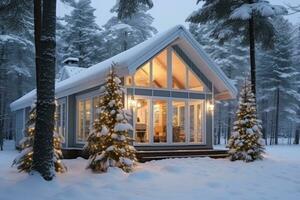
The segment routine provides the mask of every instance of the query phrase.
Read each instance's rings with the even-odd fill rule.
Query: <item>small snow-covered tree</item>
[[[236,115],[236,120],[234,123],[233,132],[228,142],[229,152],[229,158],[233,161],[238,160],[242,160],[248,162],[263,158],[264,148],[264,140],[262,139],[262,135],[261,128],[262,130],[261,121],[257,117],[256,104],[254,96],[251,89],[251,85],[249,81],[246,80],[240,93],[239,106]]]
[[[127,132],[132,130],[132,126],[128,123],[129,116],[124,109],[122,97],[123,89],[121,85],[121,81],[116,74],[113,65],[106,80],[105,91],[105,95],[101,98],[99,106],[99,117],[94,122],[94,126],[89,135],[87,144],[85,148],[89,153],[89,161],[88,168],[89,168],[96,172],[106,172],[109,167],[118,167],[127,172],[131,171],[136,160],[135,152],[135,148],[131,145],[132,139]]]
[[[22,172],[20,171],[30,172],[32,169],[33,150],[33,146],[35,134],[36,111],[36,105],[34,104],[31,109],[29,113],[29,115],[24,132],[24,137],[20,142],[21,152],[14,160],[12,165],[16,165],[19,171]],[[61,173],[65,172],[66,171],[66,167],[62,161],[61,160],[62,158],[61,143],[64,139],[64,137],[59,133],[55,130],[54,129],[53,144],[54,152],[54,156],[53,160],[54,160],[55,171]]]

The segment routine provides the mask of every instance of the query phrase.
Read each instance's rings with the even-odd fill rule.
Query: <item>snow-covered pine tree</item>
[[[106,56],[111,57],[128,49],[146,40],[156,34],[157,30],[151,25],[153,22],[153,17],[147,12],[151,7],[144,3],[138,2],[138,6],[136,8],[135,12],[129,16],[125,17],[123,14],[121,18],[114,16],[104,25],[105,31],[104,30],[105,45],[107,52]],[[120,4],[118,4],[127,1],[117,1],[116,5],[111,9],[111,12],[119,14]]]
[[[233,161],[238,160],[242,160],[246,162],[250,162],[259,159],[263,159],[264,147],[264,141],[262,138],[261,125],[261,121],[257,119],[256,106],[254,95],[251,88],[251,83],[246,80],[240,93],[239,106],[236,115],[236,120],[234,123],[233,131],[230,138],[228,142],[229,152],[229,158]]]
[[[205,51],[225,73],[232,81],[238,88],[242,83],[248,70],[249,63],[248,60],[248,49],[245,47],[240,45],[242,39],[238,36],[230,40],[220,43],[215,38],[211,36],[211,33],[214,29],[216,25],[215,23],[198,24],[190,23],[189,28],[190,32],[194,35],[195,39],[199,42]],[[234,116],[233,108],[235,108],[237,104],[237,99],[229,101],[221,101],[217,104],[219,112],[215,113],[215,120],[217,125],[215,142],[220,144],[221,130],[227,130],[222,132],[228,140],[231,132],[231,126]]]
[[[261,112],[270,112],[274,126],[274,131],[271,132],[271,144],[278,144],[279,130],[285,130],[285,136],[292,136],[293,128],[299,119],[297,117],[297,111],[299,108],[299,103],[300,95],[298,89],[297,78],[299,77],[299,73],[293,64],[293,48],[292,33],[293,31],[292,24],[282,17],[277,17],[272,19],[273,26],[275,27],[276,32],[274,44],[274,48],[266,52],[259,53],[259,60],[260,68],[258,71],[258,77],[261,79],[259,88],[261,96],[258,98],[260,104],[265,104],[264,110]]]
[[[124,108],[122,100],[123,89],[121,85],[121,81],[116,74],[113,65],[106,79],[105,92],[104,96],[101,98],[99,108],[99,118],[94,121],[94,126],[89,135],[85,149],[90,153],[88,167],[89,168],[96,172],[106,172],[109,167],[118,167],[127,172],[131,171],[136,160],[135,152],[135,148],[131,145],[132,139],[128,134],[128,131],[132,130],[132,126],[128,122],[129,117]]]
[[[20,171],[31,172],[32,168],[33,150],[33,146],[35,134],[36,111],[36,106],[37,105],[33,104],[29,113],[28,121],[26,122],[26,126],[24,132],[24,138],[19,142],[21,150],[20,154],[15,158],[12,165],[16,165],[18,170]],[[64,138],[57,130],[54,130],[53,144],[54,152],[54,159],[53,157],[55,167],[55,171],[61,173],[66,172],[66,167],[62,161],[62,157],[63,157],[61,149],[61,143],[63,142]]]
[[[63,2],[70,6],[73,9],[69,15],[65,15],[64,20],[66,23],[66,25],[59,28],[63,29],[59,31],[59,37],[64,42],[63,50],[58,51],[63,53],[64,58],[69,57],[75,57],[79,59],[79,67],[89,67],[94,64],[101,62],[104,58],[104,49],[102,43],[102,31],[100,27],[96,24],[95,20],[96,18],[94,14],[95,9],[91,5],[91,0],[63,0]]]
[[[131,17],[138,12],[139,12],[139,9],[140,5],[144,5],[148,7],[149,9],[153,7],[153,3],[152,0],[117,0],[115,7],[116,10],[118,14],[118,18],[121,19],[129,18]]]
[[[33,73],[34,75],[34,46],[32,34],[33,30],[33,6],[31,1],[25,0],[11,0],[9,1],[0,1],[0,131],[1,129],[0,138],[0,142],[2,137],[12,137],[10,129],[10,125],[13,119],[9,106],[10,102],[20,97],[27,91],[32,89],[34,84]]]
[[[255,42],[260,42],[265,47],[272,47],[274,36],[274,30],[269,18],[278,15],[287,13],[287,10],[282,6],[273,5],[264,0],[240,0],[236,1],[228,0],[197,0],[197,3],[204,1],[204,3],[201,8],[191,14],[187,19],[188,22],[204,24],[210,22],[217,24],[211,34],[213,36],[221,42],[234,38],[238,35],[242,38],[243,44],[248,44],[250,51],[250,68],[252,87],[253,93],[256,94],[256,77],[255,73],[256,69],[255,56]]]

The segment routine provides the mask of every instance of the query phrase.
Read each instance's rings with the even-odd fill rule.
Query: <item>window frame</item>
[[[136,136],[136,132],[135,128],[136,124],[136,114],[134,110],[129,106],[128,102],[133,96],[135,100],[136,99],[147,99],[149,106],[150,110],[148,114],[149,120],[149,143],[140,143],[133,141],[134,146],[175,146],[198,145],[203,146],[207,145],[206,136],[206,110],[207,98],[201,99],[184,98],[168,97],[147,96],[145,95],[132,95],[126,93],[125,104],[127,109],[133,113],[132,121],[133,131],[133,135],[132,135],[135,140]],[[203,140],[200,142],[190,142],[190,120],[185,120],[185,127],[186,135],[185,142],[173,142],[172,123],[173,116],[172,101],[185,101],[185,119],[189,119],[188,117],[190,113],[190,107],[189,109],[190,104],[189,102],[194,100],[203,101],[203,108],[202,112],[203,120],[202,124],[203,126],[203,130],[202,134]],[[156,100],[167,100],[167,141],[164,143],[157,143],[153,142],[154,130],[154,123],[153,122],[154,118],[153,101]]]
[[[124,86],[128,88],[134,88],[149,89],[153,89],[169,91],[181,91],[197,93],[209,93],[211,92],[201,79],[192,69],[171,46],[168,46],[151,58],[142,64],[137,68],[135,72],[137,71],[147,63],[149,62],[150,66],[150,82],[149,86],[145,87],[146,86],[137,86],[135,83],[135,73],[124,78],[126,80]],[[155,87],[153,84],[153,62],[154,58],[164,51],[165,49],[167,52],[167,87],[165,88],[161,87],[163,88]],[[173,67],[172,58],[172,54],[175,54],[182,62],[185,66],[185,89],[179,89],[173,88],[172,84],[173,80],[173,71],[172,73]],[[203,91],[193,90],[189,89],[189,73],[192,73],[199,81],[203,86]],[[127,78],[131,78],[132,82],[129,86],[127,83]]]
[[[56,109],[60,107],[60,113],[59,111],[60,116],[59,117],[60,121],[55,123],[56,126],[61,128],[61,130],[58,129],[57,131],[60,131],[64,132],[60,134],[64,137],[64,142],[61,143],[67,146],[68,144],[68,139],[67,141],[68,133],[68,123],[67,125],[68,120],[68,116],[67,112],[68,112],[67,106],[67,102],[66,98],[62,98],[57,100],[57,104]],[[58,124],[59,123],[59,126]]]
[[[79,140],[78,141],[79,129],[79,113],[79,102],[82,101],[90,100],[90,105],[91,103],[90,110],[90,116],[91,114],[89,129],[93,128],[94,116],[95,111],[97,111],[94,108],[94,98],[103,96],[103,92],[98,91],[100,90],[96,90],[91,92],[79,95],[78,94],[75,98],[76,104],[76,117],[75,122],[76,126],[75,131],[75,143],[78,144],[85,144],[87,139],[86,137],[83,141]],[[86,110],[83,111],[86,112]],[[85,121],[85,116],[84,119]],[[83,124],[85,124],[84,122]]]

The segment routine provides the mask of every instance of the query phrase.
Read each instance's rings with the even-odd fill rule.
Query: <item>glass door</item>
[[[189,122],[190,126],[189,127],[190,137],[189,142],[194,143],[203,143],[204,139],[203,137],[204,133],[204,101],[202,100],[191,100],[189,103]]]
[[[167,100],[162,100],[156,99],[154,100],[153,101],[152,107],[153,113],[153,142],[156,143],[166,143],[167,141],[167,120],[168,122],[167,114],[167,110],[168,104]]]

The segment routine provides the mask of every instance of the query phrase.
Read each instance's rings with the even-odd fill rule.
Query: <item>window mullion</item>
[[[172,89],[172,50],[169,46],[167,49],[167,74],[168,72],[167,77],[167,88]]]

